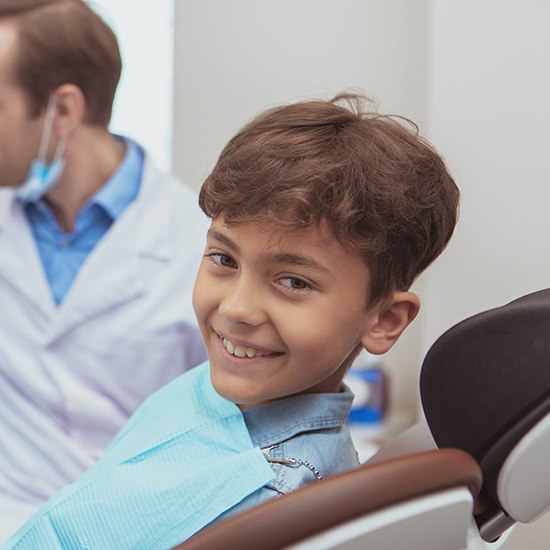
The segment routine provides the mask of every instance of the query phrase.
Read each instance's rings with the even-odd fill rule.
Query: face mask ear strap
[[[56,103],[56,98],[52,93],[49,98],[42,134],[38,154],[38,159],[45,162],[52,129],[53,127],[53,121],[55,113]],[[66,138],[60,141],[57,148],[58,149],[62,141],[64,141],[63,150],[66,143]],[[56,158],[57,156],[57,149],[56,151]]]
[[[63,155],[65,150],[68,139],[68,136],[64,136],[59,139],[59,140],[55,150],[54,159],[55,160],[61,159]]]

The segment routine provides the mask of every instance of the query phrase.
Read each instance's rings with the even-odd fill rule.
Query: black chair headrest
[[[480,464],[484,477],[484,486],[496,500],[495,486],[500,468],[510,452],[521,438],[550,411],[550,288],[524,296],[505,305],[479,314],[465,320],[445,332],[430,349],[423,363],[421,374],[421,399],[426,418],[434,439],[439,447],[457,447],[471,454]]]

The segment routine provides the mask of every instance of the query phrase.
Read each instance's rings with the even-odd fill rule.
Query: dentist
[[[108,129],[113,99],[121,71],[120,51],[112,30],[81,0],[0,0],[0,543],[13,533],[47,498],[94,463],[135,408],[156,389],[206,357],[191,307],[192,284],[202,253],[207,220],[198,208],[195,194],[180,182],[158,172],[141,146],[128,138],[112,135]]]

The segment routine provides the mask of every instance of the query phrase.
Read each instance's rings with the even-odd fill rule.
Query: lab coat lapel
[[[22,205],[15,199],[12,191],[8,189],[0,189],[0,277],[29,302],[45,317],[50,317],[55,313],[56,307],[49,288],[33,235]]]
[[[164,183],[151,178],[146,171],[139,196],[135,200],[112,226],[87,259],[70,289],[59,307],[59,313],[47,338],[51,343],[86,322],[145,295],[150,287],[154,283],[153,274],[157,273],[156,269],[169,262],[172,256],[168,229],[169,217],[165,214],[170,211],[166,199],[158,188]]]

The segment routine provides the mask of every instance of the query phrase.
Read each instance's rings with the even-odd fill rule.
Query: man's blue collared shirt
[[[91,252],[115,221],[137,196],[142,176],[144,153],[140,146],[131,140],[125,139],[127,148],[125,156],[116,170],[101,189],[86,203],[77,216],[73,233],[65,232],[59,225],[46,201],[42,200],[35,204],[30,202],[25,205],[26,211],[44,269],[55,303],[60,304],[73,283],[80,269]]]

